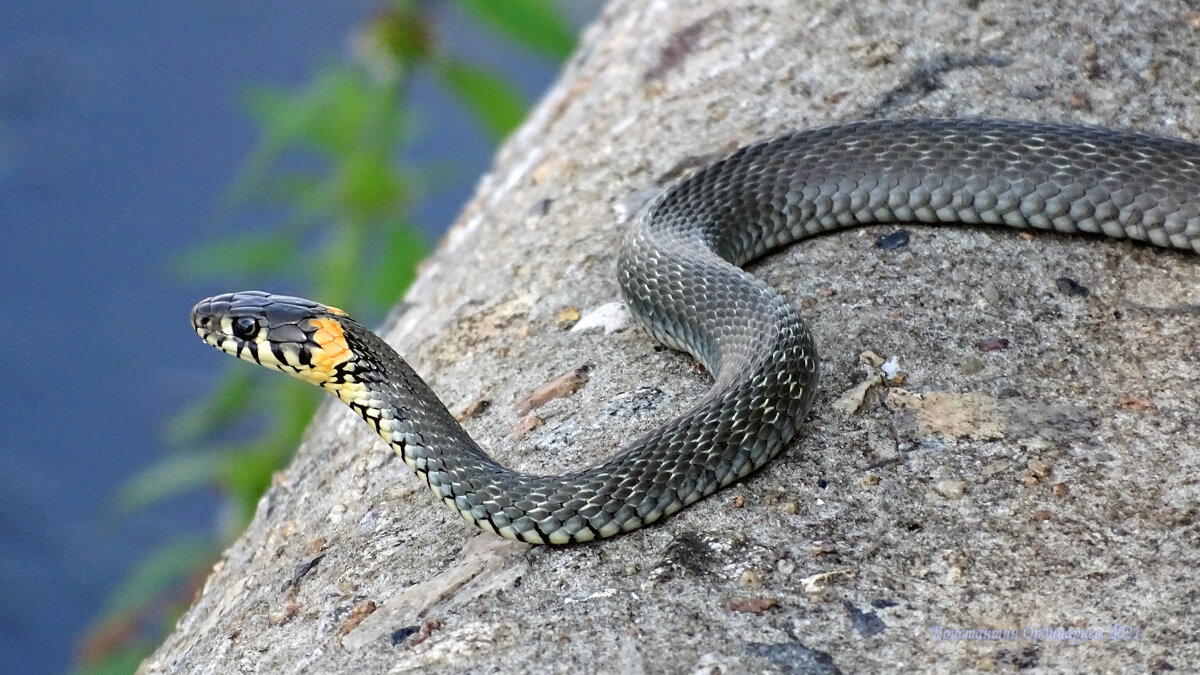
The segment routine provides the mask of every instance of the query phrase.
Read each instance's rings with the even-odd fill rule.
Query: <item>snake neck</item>
[[[365,329],[351,325],[345,332],[351,351],[363,356],[340,385],[325,385],[370,425],[438,497],[477,527],[523,542],[557,544],[588,541],[632,530],[670,514],[763,466],[794,433],[816,387],[799,380],[788,397],[775,394],[780,359],[789,372],[804,371],[815,377],[815,361],[807,330],[782,299],[772,292],[768,305],[783,311],[774,329],[746,332],[746,341],[706,346],[717,364],[716,385],[698,406],[674,422],[628,444],[620,453],[598,465],[564,475],[533,475],[512,470],[491,458],[476,444],[429,387],[385,341]],[[767,305],[752,305],[744,310],[761,320]],[[704,438],[690,439],[697,429],[704,429]],[[686,337],[679,345],[704,338]]]
[[[444,470],[447,466],[468,463],[489,466],[493,471],[511,472],[484,453],[426,383],[386,341],[358,324],[348,324],[345,333],[351,352],[361,355],[342,382],[329,382],[321,384],[366,421],[417,474],[440,496],[445,496]]]

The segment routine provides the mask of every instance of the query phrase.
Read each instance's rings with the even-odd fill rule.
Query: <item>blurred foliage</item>
[[[511,83],[485,66],[455,56],[439,46],[433,18],[434,2],[391,0],[355,32],[351,58],[323,66],[305,86],[293,91],[264,87],[250,93],[246,106],[260,128],[262,137],[231,188],[225,209],[236,212],[266,207],[284,214],[273,228],[205,243],[173,262],[173,271],[188,282],[215,282],[230,287],[281,281],[307,295],[367,318],[382,316],[414,278],[416,265],[429,249],[412,217],[423,174],[404,160],[412,124],[408,91],[413,77],[423,73],[440,83],[496,142],[521,122],[527,104]],[[116,512],[126,516],[191,490],[214,487],[226,502],[228,514],[220,533],[170,543],[149,556],[113,594],[111,605],[78,648],[81,673],[130,673],[169,631],[222,549],[244,529],[274,474],[286,464],[319,403],[319,390],[299,382],[264,378],[244,364],[231,364],[214,392],[168,422],[167,441],[180,450],[128,480],[116,497]],[[520,46],[554,59],[563,59],[573,48],[574,34],[553,0],[458,0],[462,12]]]
[[[553,2],[548,0],[460,0],[459,4],[467,8],[482,21],[490,25],[516,42],[557,60],[564,60],[573,51],[575,40],[574,33],[558,12]]]

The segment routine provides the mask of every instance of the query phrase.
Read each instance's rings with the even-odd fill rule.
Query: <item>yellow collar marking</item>
[[[311,323],[317,327],[311,339],[320,347],[312,352],[312,370],[305,375],[305,379],[319,385],[339,385],[333,379],[337,366],[349,360],[353,355],[345,338],[343,329],[340,323],[332,319],[313,319]]]

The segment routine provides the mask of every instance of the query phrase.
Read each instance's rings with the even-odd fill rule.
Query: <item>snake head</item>
[[[243,291],[206,298],[194,306],[191,315],[193,328],[206,343],[233,356],[286,373],[338,393],[357,384],[354,374],[358,357],[347,338],[347,330],[359,326],[340,309],[301,298],[271,294],[259,291]]]

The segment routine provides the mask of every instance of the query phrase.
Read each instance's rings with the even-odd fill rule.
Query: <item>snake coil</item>
[[[694,355],[716,378],[713,388],[694,409],[636,440],[613,457],[593,467],[560,476],[530,475],[502,466],[481,450],[418,375],[380,338],[339,310],[307,300],[252,291],[221,295],[201,301],[192,312],[193,327],[207,343],[236,356],[287,372],[333,392],[365,419],[442,500],[479,527],[521,541],[556,544],[586,541],[638,528],[674,512],[763,466],[794,436],[814,398],[819,370],[816,349],[803,319],[778,293],[738,267],[774,248],[825,232],[873,223],[983,224],[1100,234],[1200,252],[1200,143],[1121,131],[1030,122],[967,119],[863,121],[793,133],[742,148],[679,181],[641,213],[621,249],[617,269],[620,288],[634,317],[658,340]]]

